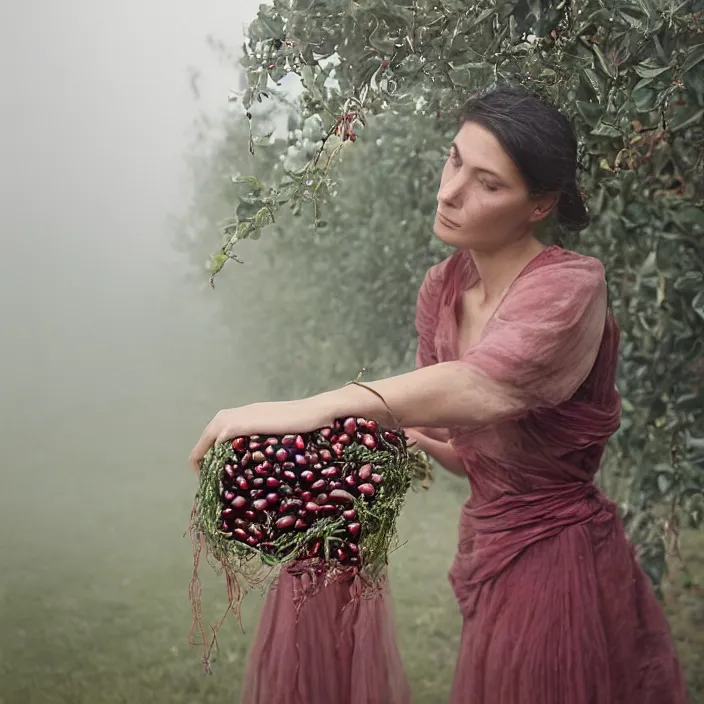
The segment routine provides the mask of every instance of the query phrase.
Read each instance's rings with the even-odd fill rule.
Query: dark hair
[[[589,216],[577,182],[577,141],[570,122],[560,111],[546,99],[522,87],[501,86],[471,97],[460,110],[460,124],[471,122],[481,125],[495,136],[515,163],[533,196],[554,192],[560,194],[556,209],[558,223],[567,230],[576,231],[584,229],[589,223]]]

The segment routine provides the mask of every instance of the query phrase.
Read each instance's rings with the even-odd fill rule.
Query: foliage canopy
[[[248,138],[240,121],[233,120],[226,138],[206,161],[218,184],[217,207],[207,206],[211,215],[228,208],[224,245],[209,263],[213,275],[263,228],[273,234],[259,245],[271,255],[267,273],[239,274],[250,290],[258,276],[256,304],[277,323],[246,322],[270,369],[275,393],[302,393],[350,378],[361,365],[379,374],[409,367],[413,353],[413,312],[416,293],[427,267],[447,254],[430,233],[438,176],[453,129],[455,112],[470,93],[501,81],[519,82],[551,97],[570,117],[579,136],[582,185],[588,195],[593,225],[569,246],[602,259],[607,267],[613,308],[623,331],[619,385],[624,401],[623,425],[611,446],[607,472],[651,578],[659,584],[665,570],[665,539],[674,536],[681,521],[700,526],[704,518],[704,146],[704,28],[701,1],[637,0],[478,0],[471,4],[458,0],[278,0],[263,6],[250,26],[242,58],[248,86],[241,99],[250,129]],[[293,104],[279,83],[292,73],[301,78],[301,95]],[[272,115],[286,114],[290,127],[286,139],[271,138]],[[283,350],[291,350],[300,362],[292,368],[281,364]],[[235,187],[229,177],[246,174]],[[242,154],[248,142],[253,158]]]

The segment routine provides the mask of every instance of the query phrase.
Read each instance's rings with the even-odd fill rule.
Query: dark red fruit
[[[305,501],[303,502],[308,502],[312,500],[312,493],[309,491],[302,491],[300,495],[301,500]]]
[[[266,495],[265,499],[270,506],[275,506],[279,501],[279,497],[277,493],[270,493]]]
[[[351,503],[354,501],[354,497],[348,492],[342,489],[335,489],[330,492],[329,497],[329,501],[332,503]]]
[[[232,501],[235,497],[234,493],[230,491],[225,491],[223,495],[224,501],[228,503],[232,502]]]
[[[353,475],[348,475],[345,479],[344,481],[347,486],[351,488],[356,488],[356,481]]]
[[[349,418],[344,421],[343,426],[345,433],[351,436],[355,434],[357,427],[357,421],[353,418]]]
[[[278,462],[282,463],[287,461],[289,456],[289,452],[284,448],[280,448],[280,449],[276,451],[275,455]]]
[[[303,481],[307,483],[312,483],[315,479],[315,475],[312,471],[308,470],[306,470],[302,472],[300,476]]]
[[[295,529],[298,530],[305,530],[308,528],[308,524],[302,519],[300,518],[296,520],[295,525]]]
[[[375,473],[371,475],[371,479],[373,483],[377,484],[381,484],[383,481],[383,476]]]
[[[260,476],[253,479],[251,483],[253,487],[258,488],[262,488],[265,484],[265,479]]]
[[[378,428],[378,426],[377,422],[373,420],[369,420],[368,422],[367,420],[366,426],[367,430],[371,433],[373,433],[377,432]]]
[[[243,437],[238,437],[232,441],[232,445],[233,449],[239,452],[244,452],[247,447],[247,438]]]
[[[224,466],[225,471],[230,478],[234,478],[235,474],[235,471],[233,465],[228,463]]]
[[[329,439],[332,433],[332,428],[328,427],[321,429],[320,433],[323,438],[328,439]]]
[[[318,512],[319,508],[319,506],[315,503],[311,501],[307,501],[305,505],[305,510],[310,513],[314,514]]]
[[[247,510],[244,515],[247,519],[251,521],[255,519],[256,517],[256,512],[252,510]]]
[[[315,492],[320,491],[327,487],[327,483],[324,479],[320,479],[313,483],[311,487],[311,490]]]
[[[295,437],[294,445],[296,449],[303,450],[305,449],[305,442],[301,435],[299,435]]]
[[[355,509],[350,509],[343,511],[342,516],[346,519],[344,520],[350,521],[354,520],[357,516],[357,513]]]
[[[338,442],[337,442],[331,446],[334,453],[338,456],[342,455],[344,451],[344,445]]]
[[[364,464],[358,471],[358,475],[360,480],[364,482],[368,481],[372,474],[372,466],[369,464]]]
[[[239,528],[238,528],[233,531],[233,536],[238,539],[242,541],[247,541],[248,537],[246,533],[243,529]]]
[[[253,452],[257,450],[261,447],[261,443],[253,440],[249,442],[249,450]]]
[[[330,468],[323,469],[320,473],[322,477],[329,479],[338,476],[339,470],[335,467],[328,467]]]
[[[362,484],[357,488],[362,495],[370,497],[375,494],[375,489],[373,485],[368,483],[364,483],[366,484]]]
[[[289,470],[284,470],[283,475],[287,480],[291,481],[295,481],[296,479],[296,475],[293,471]]]
[[[253,508],[257,511],[265,511],[269,506],[268,502],[266,498],[259,498],[253,502]]]
[[[398,445],[399,444],[399,440],[398,436],[386,430],[383,434],[383,438],[389,443],[394,445]]]
[[[267,487],[272,488],[278,488],[280,485],[280,480],[275,477],[269,477],[266,479],[266,483]]]
[[[296,436],[294,435],[287,435],[282,438],[282,444],[287,447],[293,446],[295,442]]]
[[[376,439],[370,434],[364,434],[361,440],[363,445],[370,449],[375,449],[377,444]]]
[[[322,515],[327,516],[334,515],[337,510],[336,506],[329,504],[321,505],[319,510]]]
[[[319,453],[321,461],[328,463],[331,462],[333,458],[332,454],[329,450],[325,449],[321,449]]]
[[[361,524],[358,522],[348,523],[347,528],[348,532],[354,537],[358,536],[361,530]]]
[[[247,501],[245,497],[241,496],[236,496],[233,500],[231,504],[234,509],[239,510],[243,509],[247,505]]]
[[[272,437],[267,438],[265,442],[266,445],[270,446],[277,445],[279,441],[278,438],[272,436]]]
[[[288,515],[280,518],[276,521],[276,528],[280,530],[286,530],[290,529],[295,525],[296,519],[294,516]]]

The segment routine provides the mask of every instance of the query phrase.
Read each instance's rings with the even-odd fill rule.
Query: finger
[[[219,430],[212,421],[204,430],[198,442],[191,451],[190,458],[191,463],[197,471],[200,463],[209,449],[213,446],[218,436]]]

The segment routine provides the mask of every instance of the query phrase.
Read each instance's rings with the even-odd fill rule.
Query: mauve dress
[[[666,618],[627,538],[616,507],[593,484],[607,441],[620,424],[620,398],[615,385],[619,331],[608,311],[604,269],[599,261],[553,246],[534,258],[509,288],[477,344],[460,353],[456,346],[459,295],[477,282],[477,272],[469,255],[459,252],[430,270],[420,291],[417,310],[418,366],[460,361],[472,379],[480,423],[475,427],[451,428],[451,443],[463,460],[472,493],[461,511],[458,550],[449,576],[463,616],[463,629],[451,699],[452,704],[684,704],[688,697]]]
[[[598,261],[551,246],[538,255],[511,285],[476,345],[460,355],[457,349],[457,317],[460,294],[476,282],[477,274],[470,255],[458,252],[429,271],[419,293],[416,322],[419,338],[417,363],[420,367],[449,361],[462,363],[472,384],[477,422],[473,427],[450,428],[453,446],[463,460],[472,490],[460,516],[459,547],[449,576],[463,617],[463,631],[450,704],[684,704],[688,699],[666,619],[624,533],[616,508],[592,484],[607,441],[620,424],[620,399],[614,384],[619,332],[607,309],[603,266]],[[242,704],[409,704],[412,697],[396,643],[388,589],[384,588],[376,598],[359,598],[359,580],[347,580],[322,588],[300,605],[301,580],[283,569],[276,587],[268,593],[245,678]]]

